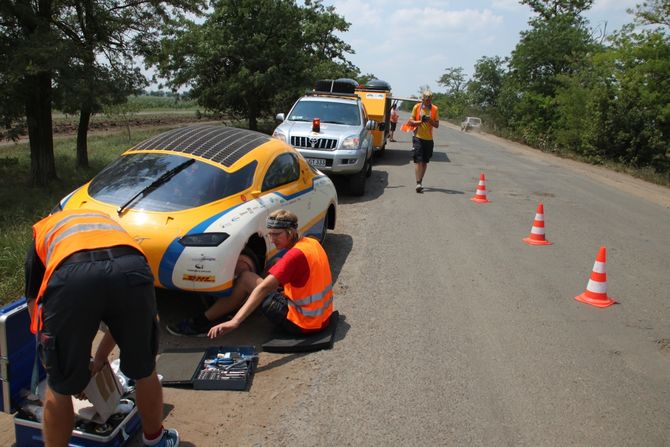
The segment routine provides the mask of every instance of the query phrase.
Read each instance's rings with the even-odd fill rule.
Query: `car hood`
[[[320,123],[320,132],[312,132],[312,122],[295,121],[285,120],[277,129],[290,136],[309,136],[318,137],[343,138],[360,133],[361,128],[357,126],[343,125],[328,123]]]
[[[147,257],[155,278],[159,278],[158,268],[168,248],[179,239],[207,221],[213,216],[243,203],[241,196],[234,196],[195,208],[171,212],[164,212],[146,211],[138,209],[128,209],[119,216],[116,211],[117,206],[95,200],[88,195],[86,185],[75,192],[62,203],[64,209],[90,209],[104,212],[120,223],[123,228],[138,242]]]

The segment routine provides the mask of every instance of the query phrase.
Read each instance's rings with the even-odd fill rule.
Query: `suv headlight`
[[[360,144],[360,139],[358,135],[351,135],[353,136],[349,136],[344,139],[342,145],[342,149],[353,150],[355,150],[359,148]]]
[[[282,132],[278,130],[275,130],[272,135],[275,138],[285,143],[287,142],[287,140],[286,135]]]

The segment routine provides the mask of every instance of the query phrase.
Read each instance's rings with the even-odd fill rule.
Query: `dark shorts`
[[[391,131],[395,131],[396,129],[397,123],[395,122],[390,122],[390,129]]]
[[[414,136],[412,141],[413,145],[413,160],[415,163],[420,162],[425,163],[429,163],[430,159],[433,155],[434,141],[432,140],[426,140],[415,137]]]
[[[57,393],[67,395],[81,393],[90,380],[89,364],[92,353],[92,343],[101,322],[106,324],[120,349],[121,370],[128,377],[136,380],[147,377],[154,371],[158,342],[158,329],[156,304],[152,273],[144,257],[140,253],[132,254],[101,261],[70,262],[66,259],[55,271],[51,277],[42,300],[44,327],[40,335],[42,359],[48,374],[48,384]]]
[[[298,326],[289,320],[287,319],[288,311],[288,299],[281,291],[275,291],[266,297],[261,305],[261,311],[276,327],[287,333],[294,335],[304,335],[303,330]]]

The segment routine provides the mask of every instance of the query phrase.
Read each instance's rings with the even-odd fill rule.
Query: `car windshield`
[[[476,118],[470,117],[468,120],[470,124],[475,125],[479,125],[481,124],[481,120],[478,118]]]
[[[354,102],[348,103],[321,101],[299,101],[295,106],[287,119],[294,121],[306,121],[310,122],[315,118],[319,118],[321,123],[329,123],[356,126],[361,124],[361,119],[358,105]]]
[[[234,172],[230,173],[209,164],[195,160],[192,164],[183,165],[184,162],[191,159],[177,155],[150,153],[134,153],[119,158],[98,174],[91,182],[88,188],[89,195],[97,200],[110,204],[119,205],[125,204],[140,192],[146,190],[144,195],[140,195],[129,203],[126,208],[153,211],[176,211],[195,207],[218,200],[242,191],[251,185],[257,164],[256,160]],[[176,167],[180,167],[177,173],[154,188],[146,188],[163,175]]]

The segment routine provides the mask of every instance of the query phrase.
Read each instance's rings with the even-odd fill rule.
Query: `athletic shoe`
[[[209,331],[210,326],[201,326],[196,323],[194,318],[188,318],[174,324],[170,324],[165,327],[170,334],[177,336],[206,337]]]
[[[178,447],[180,441],[178,432],[174,429],[164,429],[161,437],[158,441],[153,444],[149,444],[143,434],[143,441],[145,446],[156,447]]]
[[[421,184],[417,184],[416,187],[416,192],[419,193],[423,193],[423,188]]]

